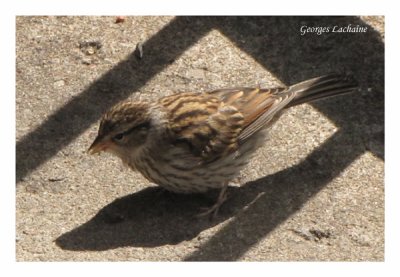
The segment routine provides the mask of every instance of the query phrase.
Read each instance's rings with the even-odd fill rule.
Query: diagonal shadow
[[[195,18],[179,17],[173,20],[154,36],[145,42],[146,58],[138,61],[133,52],[127,59],[122,61],[92,84],[79,95],[71,100],[53,114],[37,128],[18,141],[16,147],[16,175],[17,183],[25,176],[52,157],[61,149],[69,144],[72,140],[78,136],[94,122],[108,109],[117,102],[126,98],[141,87],[151,78],[175,60],[188,48],[195,43],[213,27],[203,17],[200,22]]]

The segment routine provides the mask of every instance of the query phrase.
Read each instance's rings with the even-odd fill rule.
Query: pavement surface
[[[384,17],[128,17],[116,24],[116,17],[70,17],[16,17],[16,36],[16,259],[23,261],[384,261]],[[100,116],[115,103],[126,98],[151,100],[174,92],[199,91],[238,86],[258,86],[265,87],[286,85],[331,72],[342,72],[353,75],[360,85],[361,91],[348,96],[320,101],[291,108],[271,130],[269,139],[229,188],[229,198],[214,221],[194,218],[199,209],[212,203],[217,192],[200,195],[181,195],[164,192],[138,174],[124,167],[118,159],[106,154],[91,156],[86,154],[86,150],[96,135]],[[368,27],[365,33],[308,33],[301,36],[300,27],[336,26],[345,27],[349,25]],[[139,42],[142,46],[142,52],[135,48]]]

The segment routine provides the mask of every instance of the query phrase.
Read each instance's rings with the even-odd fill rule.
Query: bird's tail
[[[341,75],[337,74],[330,74],[326,75],[307,80],[289,87],[289,92],[296,93],[294,99],[286,106],[287,108],[293,106],[312,101],[333,96],[350,93],[358,89],[358,85],[353,79],[348,76]]]

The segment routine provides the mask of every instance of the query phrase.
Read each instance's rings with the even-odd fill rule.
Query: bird
[[[162,97],[155,101],[143,101],[125,100],[115,105],[102,116],[97,135],[87,151],[91,154],[108,152],[118,157],[133,170],[141,173],[145,178],[169,191],[177,193],[202,193],[212,189],[220,189],[216,202],[197,216],[216,216],[221,205],[225,202],[229,182],[236,177],[251,159],[255,152],[266,140],[270,128],[288,108],[312,101],[353,92],[359,88],[351,76],[331,73],[292,85],[273,88],[243,87],[218,89],[208,92],[182,92]]]

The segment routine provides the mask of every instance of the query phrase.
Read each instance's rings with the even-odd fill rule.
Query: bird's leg
[[[205,211],[198,214],[197,217],[202,217],[211,214],[211,219],[215,218],[218,213],[220,206],[226,201],[227,197],[227,193],[226,193],[228,185],[228,182],[226,182],[222,188],[217,199],[216,203],[212,206],[206,209]]]

